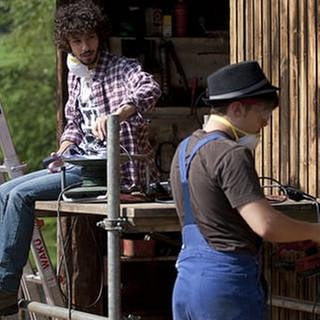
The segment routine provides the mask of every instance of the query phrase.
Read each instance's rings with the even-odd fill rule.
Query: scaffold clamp
[[[123,226],[126,222],[126,218],[122,217],[120,217],[116,219],[112,219],[106,218],[103,220],[98,222],[97,225],[97,226],[102,228],[107,231],[117,231],[122,232],[124,228]]]

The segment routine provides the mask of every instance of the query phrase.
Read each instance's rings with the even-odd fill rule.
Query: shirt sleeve
[[[142,70],[141,65],[131,58],[125,65],[124,68],[125,79],[128,90],[127,101],[123,101],[123,104],[127,103],[131,103],[135,105],[137,109],[137,112],[142,114],[152,109],[155,105],[161,94],[160,86],[154,79],[152,75]]]
[[[218,176],[220,181],[220,185],[233,208],[236,208],[251,202],[259,200],[265,197],[259,182],[259,179],[254,164],[254,160],[251,151],[245,147],[239,146],[226,154],[220,163]]]

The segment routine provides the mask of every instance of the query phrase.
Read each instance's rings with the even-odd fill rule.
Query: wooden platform
[[[153,202],[149,203],[142,203],[120,204],[120,216],[124,218],[126,222],[124,225],[125,230],[132,232],[164,232],[179,231],[180,229],[179,223],[174,204],[158,203]],[[107,217],[107,203],[84,203],[68,202],[62,201],[59,205],[59,210],[62,215],[76,214],[95,215],[101,216],[102,219]],[[36,201],[36,212],[37,216],[55,216],[58,208],[58,203],[55,201]]]
[[[174,204],[150,202],[151,203],[129,203],[120,205],[120,216],[126,220],[125,227],[131,232],[137,231],[142,232],[164,232],[179,231],[180,227]],[[317,219],[316,207],[314,203],[309,201],[303,201],[297,202],[289,200],[282,203],[273,204],[274,207],[293,218],[311,222],[315,222]],[[101,216],[102,218],[107,217],[107,203],[92,203],[68,202],[62,201],[58,204],[61,215],[70,215],[80,214]],[[58,205],[57,201],[36,201],[36,212],[38,216],[55,216],[57,213]]]

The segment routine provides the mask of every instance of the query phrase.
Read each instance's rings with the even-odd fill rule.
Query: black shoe
[[[18,313],[18,304],[17,293],[2,291],[0,291],[0,316],[4,316],[11,315],[17,313]]]

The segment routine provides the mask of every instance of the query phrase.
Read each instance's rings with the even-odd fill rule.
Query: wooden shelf
[[[147,262],[170,261],[176,261],[177,257],[175,256],[165,256],[147,257],[133,257],[121,256],[121,261],[124,262]]]
[[[150,119],[162,119],[175,118],[182,119],[180,118],[188,119],[192,119],[200,115],[208,114],[210,110],[210,107],[197,107],[196,106],[197,110],[193,109],[189,106],[160,106],[158,107],[157,107],[152,111],[147,114],[146,117]],[[191,113],[191,110],[196,111],[196,113]]]

